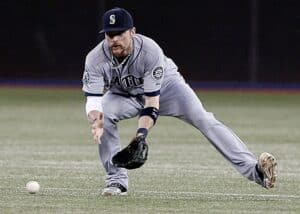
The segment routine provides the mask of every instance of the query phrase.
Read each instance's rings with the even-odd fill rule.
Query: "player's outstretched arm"
[[[140,114],[140,117],[138,123],[138,128],[136,136],[132,139],[128,146],[127,146],[115,155],[112,159],[113,164],[118,167],[129,169],[135,169],[141,167],[146,162],[148,154],[148,146],[146,142],[146,137],[150,128],[153,127],[158,116],[159,102],[159,96],[155,96],[151,97],[145,97],[145,105]]]
[[[144,134],[146,138],[149,129],[151,129],[154,125],[158,117],[159,105],[159,94],[158,96],[154,96],[150,97],[149,96],[145,96],[145,102],[144,109],[142,109],[138,122],[138,125],[137,136]]]

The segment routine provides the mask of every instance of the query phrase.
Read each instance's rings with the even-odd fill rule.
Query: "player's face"
[[[111,49],[113,55],[117,57],[119,57],[126,56],[132,52],[133,45],[132,43],[132,39],[135,34],[135,29],[133,28],[126,31],[113,32],[109,32],[105,33],[105,37],[110,49]]]

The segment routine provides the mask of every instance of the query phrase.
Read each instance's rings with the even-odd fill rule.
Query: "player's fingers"
[[[101,139],[100,138],[102,137],[103,133],[103,128],[101,128],[97,130],[97,138],[98,142],[96,143],[101,144]]]
[[[98,144],[98,136],[96,135],[94,135],[93,138],[95,144]]]
[[[97,141],[96,143],[99,144],[101,144],[101,136],[98,136]]]
[[[97,135],[95,135],[94,138],[94,143],[97,144],[101,144],[101,140],[100,139],[101,137]]]
[[[97,128],[94,136],[94,140],[96,144],[101,144],[101,140],[100,139],[103,133],[103,128],[98,128],[98,130]]]
[[[96,129],[98,125],[97,122],[94,122],[91,127],[93,128],[91,129]]]

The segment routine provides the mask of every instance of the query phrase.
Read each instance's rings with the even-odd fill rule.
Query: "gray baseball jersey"
[[[186,82],[177,70],[177,67],[171,59],[165,56],[161,48],[151,39],[142,35],[138,34],[133,39],[134,49],[133,53],[119,62],[112,56],[105,41],[103,41],[92,50],[86,57],[85,71],[83,77],[83,90],[87,96],[92,95],[103,95],[102,101],[104,117],[104,130],[99,147],[99,152],[102,163],[107,173],[106,180],[107,185],[114,183],[119,183],[128,189],[128,177],[125,169],[116,167],[111,163],[111,159],[121,148],[120,138],[118,132],[117,125],[118,121],[134,117],[138,115],[143,106],[142,102],[138,100],[139,95],[143,95],[154,96],[160,94],[160,103],[159,114],[163,116],[173,116],[185,121],[198,129],[212,144],[242,175],[259,184],[263,183],[256,170],[257,158],[249,151],[244,143],[228,128],[222,123],[216,119],[212,113],[206,111],[198,97]]]
[[[143,94],[153,96],[158,94],[162,86],[163,79],[171,75],[176,75],[177,71],[177,67],[171,59],[166,57],[160,47],[151,39],[145,36],[138,34],[137,33],[133,40],[134,49],[133,53],[127,57],[121,62],[114,58],[111,53],[105,40],[103,41],[87,55],[83,80],[83,90],[88,94],[103,94],[104,91],[109,90],[112,92],[121,94],[134,96]]]

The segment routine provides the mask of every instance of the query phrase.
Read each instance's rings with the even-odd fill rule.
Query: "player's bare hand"
[[[92,133],[94,141],[97,144],[101,144],[101,140],[100,139],[103,133],[103,128],[104,127],[100,128],[97,122],[95,122],[92,126]]]
[[[94,142],[97,144],[101,144],[101,143],[100,139],[103,133],[103,114],[101,113],[99,114],[98,114],[96,118],[95,118],[91,124],[91,130],[93,137]]]

